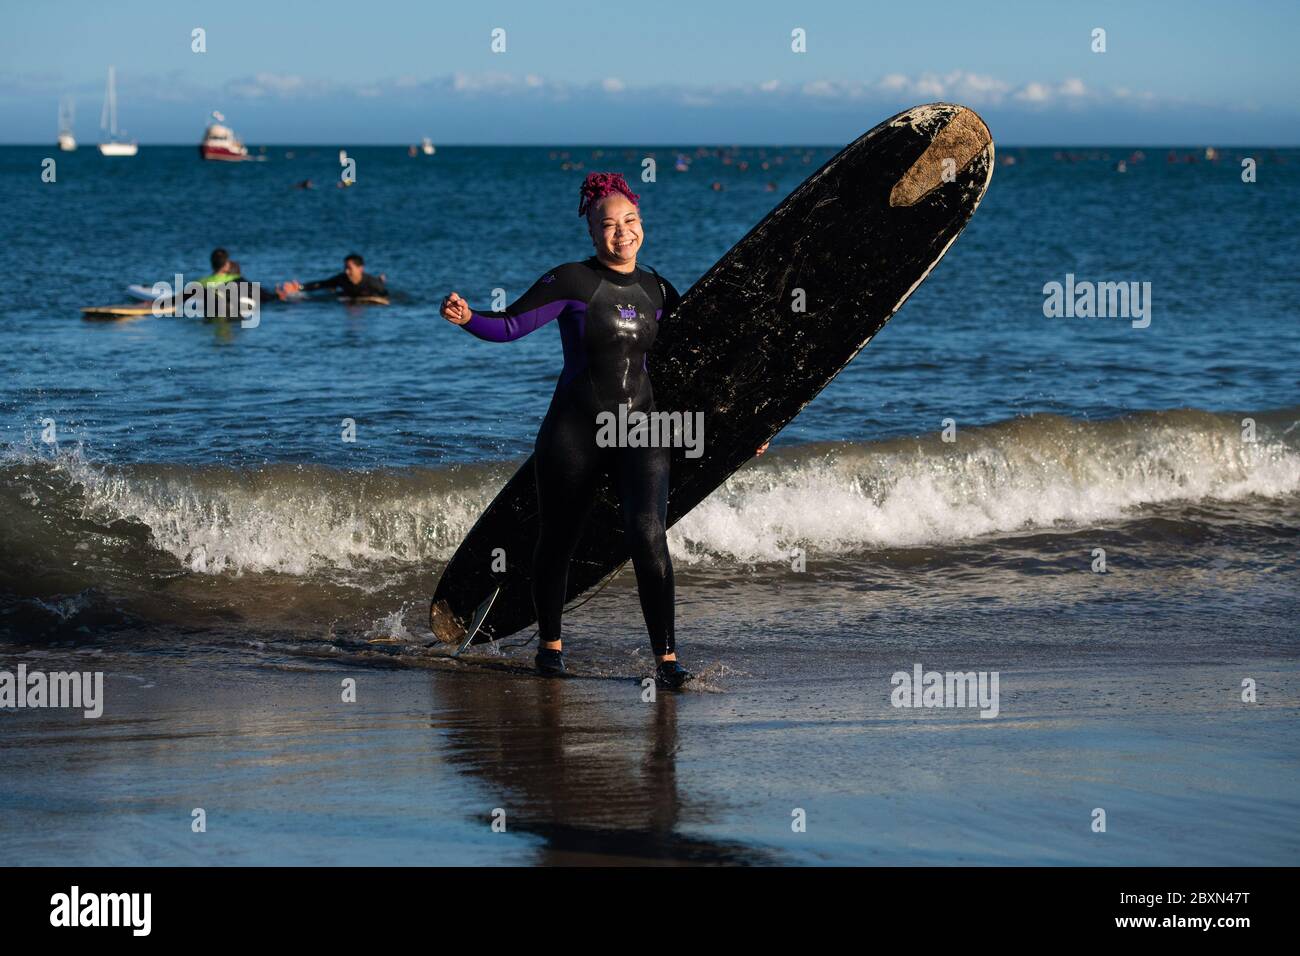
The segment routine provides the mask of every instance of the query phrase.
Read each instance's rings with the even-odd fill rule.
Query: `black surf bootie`
[[[660,662],[657,667],[655,677],[657,685],[672,690],[679,690],[695,676],[687,670],[676,660]]]
[[[540,648],[535,657],[535,665],[539,673],[544,676],[564,676],[565,668],[561,651],[552,649]]]

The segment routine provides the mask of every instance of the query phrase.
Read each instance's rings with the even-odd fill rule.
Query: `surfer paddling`
[[[353,252],[344,259],[344,271],[325,279],[302,283],[295,280],[284,283],[276,291],[281,297],[321,289],[331,289],[346,299],[369,298],[387,298],[388,292],[383,275],[377,277],[366,273],[363,256]]]
[[[641,270],[636,261],[645,237],[637,197],[619,173],[591,173],[581,185],[578,215],[585,218],[595,254],[583,261],[562,264],[542,275],[522,297],[501,312],[476,311],[454,291],[442,301],[441,315],[482,340],[498,342],[514,341],[555,320],[560,330],[565,360],[559,381],[536,440],[534,461],[540,511],[540,528],[533,559],[532,590],[541,644],[534,663],[541,674],[563,675],[561,623],[570,563],[603,473],[611,474],[620,502],[624,533],[635,571],[641,607],[657,663],[656,680],[662,686],[678,690],[693,676],[677,659],[674,629],[674,578],[666,537],[670,455],[668,447],[631,447],[631,443],[607,446],[597,440],[597,416],[620,411],[650,413],[656,409],[646,362],[660,323],[680,300],[675,288],[653,270]]]

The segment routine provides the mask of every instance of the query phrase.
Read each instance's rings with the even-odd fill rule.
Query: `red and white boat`
[[[224,125],[224,116],[219,112],[214,111],[211,115],[212,121],[207,128],[199,148],[201,159],[219,161],[243,161],[248,159],[248,150],[229,127]]]

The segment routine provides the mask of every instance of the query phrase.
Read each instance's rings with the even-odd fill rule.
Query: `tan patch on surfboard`
[[[466,629],[450,610],[446,601],[442,600],[432,603],[430,609],[430,628],[437,639],[443,643],[452,644],[459,644],[466,634]]]
[[[962,108],[935,137],[932,142],[891,190],[890,206],[912,206],[944,182],[945,160],[951,177],[964,168],[974,159],[992,146],[991,135],[982,120],[973,111]]]

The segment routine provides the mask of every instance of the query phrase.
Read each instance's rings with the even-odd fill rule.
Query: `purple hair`
[[[634,204],[639,206],[639,197],[631,191],[623,176],[617,173],[591,173],[585,179],[580,189],[580,201],[578,211],[580,217],[586,215],[590,209],[606,196],[616,193],[622,194]]]

